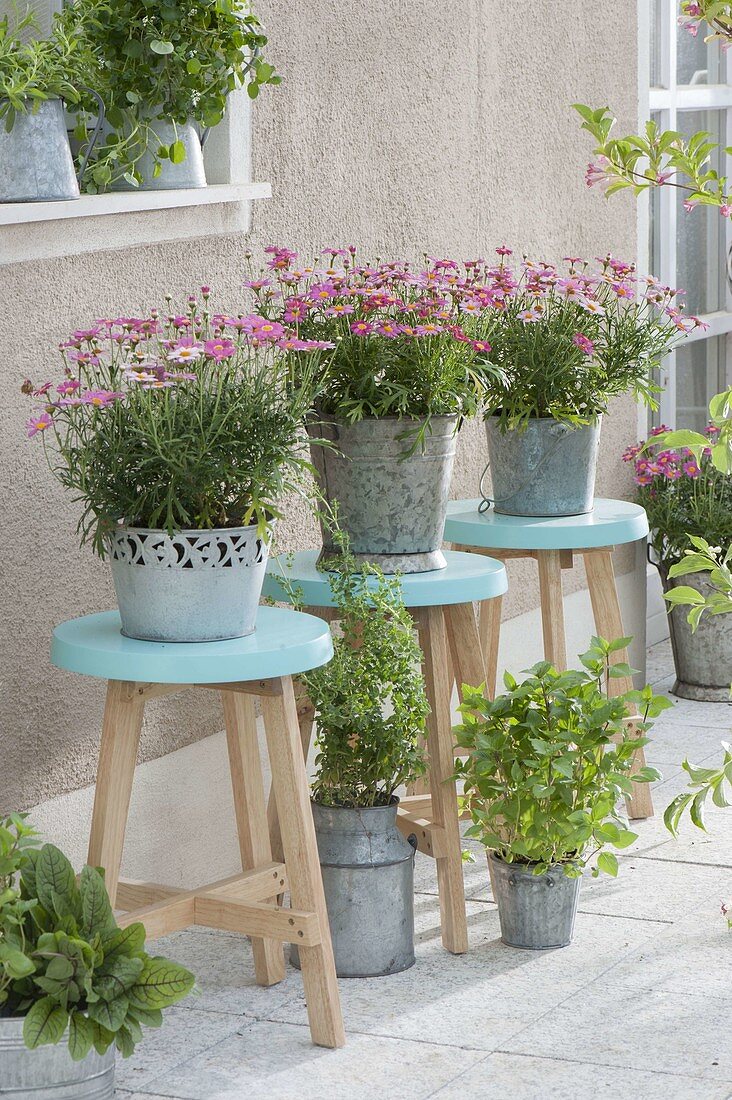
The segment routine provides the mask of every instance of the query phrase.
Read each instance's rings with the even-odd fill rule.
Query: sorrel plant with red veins
[[[650,544],[662,572],[681,561],[690,547],[689,536],[701,537],[724,554],[732,544],[732,477],[716,468],[711,458],[711,450],[719,431],[711,424],[706,430],[710,445],[699,457],[686,447],[669,448],[667,441],[669,429],[664,425],[654,429],[649,440],[627,448],[623,455],[623,461],[632,465],[639,501],[647,512],[651,529]]]
[[[499,418],[502,429],[522,429],[531,418],[549,417],[577,426],[593,421],[606,410],[609,399],[629,391],[654,407],[653,371],[678,338],[702,324],[698,318],[684,316],[678,301],[680,293],[662,285],[652,276],[638,283],[635,266],[606,255],[593,265],[577,257],[566,257],[562,267],[525,258],[513,264],[511,249],[501,247],[495,264],[479,261],[471,303],[477,303],[471,330],[476,348],[483,341],[486,349],[477,351],[473,368],[481,375],[485,413]]]
[[[279,514],[278,501],[289,492],[302,491],[309,467],[302,440],[302,424],[317,395],[314,385],[315,360],[331,346],[321,341],[295,340],[294,331],[255,313],[235,315],[213,313],[207,286],[178,313],[167,298],[165,310],[140,317],[125,316],[95,321],[90,327],[74,331],[61,346],[63,377],[37,385],[28,379],[21,388],[34,402],[26,434],[41,440],[52,472],[82,506],[78,529],[83,541],[91,541],[96,552],[104,557],[106,536],[119,522],[171,532],[181,528],[205,529],[256,524],[264,535]]]

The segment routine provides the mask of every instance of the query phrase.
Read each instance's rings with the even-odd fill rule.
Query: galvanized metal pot
[[[58,1045],[46,1045],[30,1051],[26,1047],[22,1038],[23,1018],[0,1018],[0,1096],[13,1100],[114,1100],[115,1046],[101,1056],[92,1051],[83,1061],[75,1062],[71,1059],[64,1037]]]
[[[704,616],[693,634],[687,619],[688,608],[679,606],[670,609],[669,624],[676,675],[672,693],[680,697],[698,701],[729,702],[732,679],[732,615]],[[689,586],[706,595],[712,591],[705,574],[687,574],[670,580],[663,569],[661,573],[664,590],[677,586]]]
[[[489,851],[488,863],[493,895],[498,905],[502,941],[509,946],[537,950],[544,950],[566,946],[571,942],[578,903],[581,878],[568,878],[561,867],[552,867],[545,874],[533,875],[530,867],[505,862]]]
[[[120,191],[133,190],[158,190],[199,188],[206,187],[207,183],[202,151],[208,131],[200,135],[194,123],[178,124],[154,118],[150,124],[160,145],[167,146],[176,141],[182,141],[186,151],[185,159],[179,163],[174,163],[167,159],[161,160],[161,171],[158,177],[154,176],[155,159],[153,150],[146,151],[136,165],[144,181],[139,189],[122,179],[112,183],[112,190]]]
[[[269,549],[267,542],[258,535],[256,526],[199,531],[184,529],[171,536],[163,531],[120,526],[108,540],[112,574],[125,636],[147,640],[175,642],[201,642],[242,637],[254,631]]]
[[[307,426],[311,438],[329,440],[333,447],[311,446],[311,455],[322,491],[329,502],[338,502],[339,523],[348,534],[352,553],[378,565],[387,573],[415,573],[444,568],[446,563],[441,547],[456,444],[456,416],[432,417],[431,430],[426,433],[424,450],[420,447],[410,454],[417,422],[390,417],[365,419],[354,424],[327,418]],[[322,558],[337,552],[324,526]]]
[[[358,809],[312,805],[337,975],[341,977],[376,977],[400,972],[414,965],[414,847],[403,836],[396,824],[398,799],[388,806]],[[290,960],[299,967],[298,951],[293,947]]]
[[[67,132],[63,103],[59,98],[40,102],[35,110],[16,112],[14,124],[10,132],[5,131],[4,121],[0,125],[0,202],[15,202],[55,201],[79,199],[80,193]]]
[[[584,514],[592,512],[601,423],[601,418],[587,426],[576,428],[550,418],[532,418],[524,431],[500,431],[498,418],[490,417],[485,420],[492,482],[492,495],[488,499],[498,513],[527,516],[555,516]]]

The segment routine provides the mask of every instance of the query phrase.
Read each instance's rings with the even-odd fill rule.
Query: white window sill
[[[271,197],[271,187],[270,183],[249,183],[245,184],[214,184],[204,188],[118,192],[99,195],[85,195],[75,200],[0,204],[0,225],[13,225],[117,214],[173,209],[187,207],[239,202]]]

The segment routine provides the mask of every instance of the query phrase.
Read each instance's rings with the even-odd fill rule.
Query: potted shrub
[[[14,24],[7,13],[0,20],[0,202],[67,200],[79,198],[79,189],[66,128],[64,104],[78,104],[82,47],[74,36],[65,34],[56,18],[52,34],[46,39],[27,39],[27,34],[36,31],[35,17],[30,10]]]
[[[425,773],[422,745],[428,708],[421,671],[421,652],[414,636],[412,620],[401,600],[399,580],[387,578],[375,565],[357,563],[348,550],[347,541],[338,532],[339,559],[330,563],[329,579],[340,629],[334,639],[334,654],[326,675],[316,669],[301,677],[314,708],[317,727],[313,811],[337,973],[341,977],[379,976],[399,972],[414,964],[413,866],[414,850],[397,827],[398,788]]]
[[[634,754],[649,738],[635,737],[628,727],[629,706],[637,710],[640,730],[671,703],[652,694],[650,687],[608,699],[603,689],[608,677],[629,676],[628,666],[610,663],[610,654],[627,646],[628,638],[609,643],[596,638],[582,660],[583,670],[558,672],[547,662],[537,663],[520,684],[508,673],[504,674],[505,693],[490,702],[479,689],[467,689],[461,709],[463,723],[456,728],[458,748],[468,754],[456,771],[464,783],[464,804],[474,822],[467,832],[485,844],[494,898],[498,904],[503,943],[516,947],[542,949],[566,946],[571,941],[583,868],[597,855],[592,874],[618,874],[618,859],[608,848],[624,849],[637,838],[617,815],[617,801],[631,790],[631,782],[646,782],[660,778],[654,768],[633,769]]]
[[[683,437],[678,433],[670,435],[665,427],[654,429],[650,440],[625,450],[624,460],[633,464],[638,500],[647,511],[650,527],[649,548],[670,604],[669,623],[676,675],[673,693],[689,699],[719,701],[727,699],[732,678],[732,619],[709,615],[699,622],[695,637],[682,605],[691,589],[697,606],[703,607],[705,595],[713,592],[707,575],[711,565],[704,555],[704,546],[715,546],[725,553],[732,547],[732,477],[713,463],[711,449],[718,435],[719,429],[713,424],[707,428],[707,446],[700,452],[683,445],[670,447],[666,440]],[[699,553],[689,555],[690,536]]]
[[[186,969],[162,957],[151,957],[145,950],[145,928],[138,922],[120,930],[114,918],[101,870],[86,866],[77,879],[69,862],[56,846],[39,843],[24,814],[12,814],[0,821],[0,1091],[29,1100],[64,1098],[105,1100],[113,1098],[115,1047],[125,1058],[132,1054],[145,1026],[158,1027],[162,1022],[162,1010],[184,998],[193,989],[194,977]]]
[[[644,290],[637,294],[635,267],[608,256],[596,269],[576,258],[568,258],[564,269],[524,259],[517,273],[510,265],[511,250],[502,247],[498,266],[482,268],[480,298],[490,307],[480,311],[476,324],[478,334],[491,348],[479,354],[492,484],[491,502],[498,512],[521,515],[573,515],[592,511],[601,418],[612,398],[629,391],[654,407],[652,373],[679,335],[701,324],[697,318],[685,318],[675,302],[676,294],[650,277]]]
[[[23,389],[38,402],[28,424],[28,435],[41,440],[53,475],[83,504],[78,531],[101,557],[109,556],[125,635],[160,641],[202,641],[245,636],[253,631],[272,529],[282,494],[301,489],[309,465],[302,451],[302,422],[313,398],[307,362],[322,346],[300,342],[302,360],[297,387],[292,384],[277,330],[261,317],[231,318],[210,313],[208,288],[203,288],[201,300],[191,295],[185,313],[161,320],[156,311],[143,318],[121,317],[75,331],[63,345],[64,377],[58,384],[24,382]]]
[[[267,40],[248,0],[167,0],[159,5],[140,0],[75,0],[64,8],[61,23],[82,42],[89,63],[84,82],[100,94],[106,109],[106,137],[90,165],[86,184],[89,191],[132,188],[157,189],[201,187],[206,185],[201,142],[208,130],[222,122],[230,93],[243,85],[254,99],[263,85],[279,83],[279,75],[260,56]],[[96,113],[96,103],[84,99],[88,117]],[[77,135],[83,139],[84,126]]]
[[[470,367],[477,347],[462,327],[470,292],[462,285],[467,273],[451,260],[429,261],[426,267],[412,269],[408,263],[357,263],[354,247],[327,249],[313,265],[298,265],[296,252],[271,246],[268,277],[250,280],[261,313],[295,328],[298,338],[327,340],[335,349],[323,357],[318,402],[308,429],[313,440],[329,443],[312,451],[321,491],[330,503],[338,502],[339,518],[355,557],[372,561],[388,573],[427,571],[445,566],[441,545],[458,429],[463,419],[477,411],[477,384]],[[337,551],[326,525],[323,530],[325,556]]]

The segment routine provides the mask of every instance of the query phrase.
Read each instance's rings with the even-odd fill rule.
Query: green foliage
[[[723,741],[724,757],[720,768],[703,768],[690,764],[688,760],[683,761],[682,767],[690,777],[690,791],[684,792],[674,798],[664,813],[664,822],[673,835],[677,835],[679,826],[684,813],[688,810],[692,823],[702,830],[706,830],[704,814],[706,801],[711,793],[713,805],[722,808],[730,806],[730,788],[732,784],[732,750],[727,743]]]
[[[40,104],[49,99],[60,98],[72,105],[79,100],[78,85],[81,78],[81,62],[83,50],[76,36],[65,32],[56,19],[52,35],[45,39],[26,39],[26,32],[37,31],[37,23],[33,13],[29,8],[23,17],[12,21],[8,12],[0,20],[0,120],[4,120],[5,130],[12,130],[17,113],[37,110]]]
[[[421,652],[414,636],[412,620],[401,599],[399,579],[386,577],[376,565],[357,563],[348,550],[344,534],[335,531],[334,537],[341,543],[341,556],[327,563],[329,581],[341,631],[334,637],[334,657],[328,664],[301,677],[316,711],[317,734],[313,798],[324,805],[362,808],[389,804],[399,786],[425,773],[425,763],[422,746],[428,707],[421,670]]]
[[[88,866],[83,869],[78,884],[71,865],[59,849],[49,843],[40,847],[35,831],[27,824],[26,815],[13,814],[0,821],[0,1016],[24,1017],[23,1036],[29,1049],[60,1042],[66,1034],[72,1059],[81,1060],[93,1049],[102,1054],[113,1044],[127,1058],[142,1036],[141,1026],[160,1026],[163,1010],[183,998],[193,989],[194,978],[186,969],[168,960],[149,956],[145,951],[145,929],[140,923],[120,930],[115,921],[101,871]]]
[[[713,437],[695,432],[689,429],[670,430],[654,437],[653,443],[662,443],[666,448],[684,448],[690,451],[700,463],[707,452],[714,468],[726,475],[732,475],[732,388],[715,395],[711,400],[709,406],[709,419]]]
[[[636,726],[644,735],[654,717],[671,704],[666,699],[654,696],[650,687],[609,698],[603,688],[610,678],[626,677],[633,671],[621,663],[612,663],[612,655],[627,646],[629,638],[608,642],[593,637],[591,648],[581,658],[583,669],[558,673],[547,661],[536,664],[520,684],[508,672],[504,676],[506,692],[489,702],[479,688],[465,688],[461,712],[464,723],[456,728],[458,748],[468,754],[458,765],[457,776],[464,781],[464,803],[474,821],[468,832],[505,861],[532,865],[538,875],[559,864],[570,877],[577,876],[595,853],[601,852],[592,874],[617,874],[617,859],[605,847],[625,848],[637,838],[616,815],[617,800],[631,792],[631,783],[653,781],[659,777],[652,767],[634,771],[634,753],[649,741],[646,736],[633,737],[626,720],[630,712],[638,715]]]
[[[60,18],[65,31],[79,40],[89,63],[84,82],[101,95],[112,130],[95,152],[88,172],[87,190],[102,190],[121,177],[136,186],[144,182],[138,162],[149,151],[155,159],[154,175],[159,175],[163,159],[178,163],[185,159],[185,149],[179,139],[167,144],[158,137],[156,122],[167,121],[179,126],[192,119],[203,128],[218,126],[224,116],[230,92],[245,85],[251,98],[256,98],[262,86],[281,82],[273,67],[259,56],[268,42],[248,0],[104,0],[75,0],[66,5]],[[83,100],[88,118],[97,114],[94,100]],[[78,136],[84,138],[86,125],[82,122]]]
[[[664,597],[672,606],[686,606],[690,608],[687,618],[694,631],[704,614],[716,615],[732,613],[732,545],[728,544],[726,551],[712,546],[702,538],[690,534],[689,539],[695,549],[685,551],[683,558],[670,568],[668,577],[673,578],[691,573],[708,573],[708,591],[700,592],[688,585],[680,585],[669,590]]]

